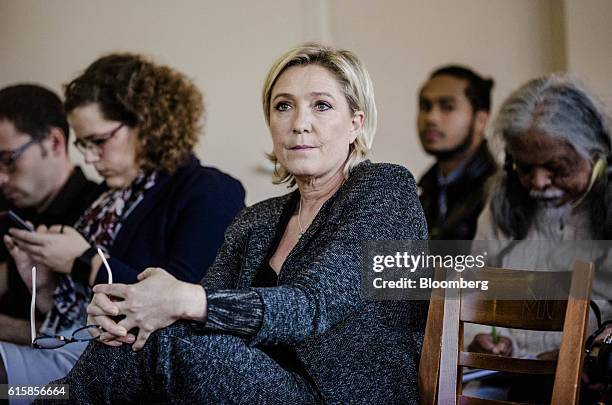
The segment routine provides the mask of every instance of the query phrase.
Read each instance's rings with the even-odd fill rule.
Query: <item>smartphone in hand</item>
[[[9,209],[8,214],[9,218],[20,228],[28,231],[33,232],[34,228],[13,211]]]

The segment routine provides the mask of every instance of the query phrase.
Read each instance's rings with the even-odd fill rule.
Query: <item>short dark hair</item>
[[[6,120],[11,122],[19,132],[30,135],[34,139],[42,139],[52,127],[58,128],[63,132],[66,148],[68,147],[69,127],[62,102],[56,93],[42,86],[31,84],[19,84],[0,89],[0,119]]]
[[[467,81],[468,84],[465,91],[466,96],[470,102],[474,111],[483,111],[490,112],[491,96],[491,91],[494,85],[494,80],[491,78],[484,78],[472,70],[464,66],[456,65],[448,65],[436,69],[430,76],[430,80],[435,77],[444,75],[453,77]]]

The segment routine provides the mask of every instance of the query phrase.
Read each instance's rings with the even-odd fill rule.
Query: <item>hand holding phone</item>
[[[34,227],[21,218],[18,214],[11,210],[9,210],[8,213],[9,218],[20,228],[31,232],[34,232]]]

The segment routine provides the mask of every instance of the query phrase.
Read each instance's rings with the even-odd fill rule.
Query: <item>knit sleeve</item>
[[[197,330],[228,333],[244,336],[252,336],[256,334],[260,327],[263,319],[263,305],[259,297],[258,293],[253,290],[243,290],[221,289],[207,291],[207,319],[202,322],[196,322],[195,326]]]

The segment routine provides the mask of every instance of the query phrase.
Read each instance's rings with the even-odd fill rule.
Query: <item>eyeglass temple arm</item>
[[[100,248],[98,246],[97,251],[101,258],[106,269],[108,278],[108,284],[112,284],[113,282],[113,277],[112,272],[104,254]]]
[[[36,337],[35,319],[36,303],[36,266],[33,266],[31,271],[32,273],[32,292],[30,312],[31,340],[32,345]]]
[[[32,273],[32,293],[30,311],[31,343],[33,344],[36,338],[35,316],[36,306],[36,266],[33,266],[31,271]],[[108,284],[113,284],[113,279],[112,272],[103,252],[98,248],[97,250],[102,260],[107,271],[108,279]]]

